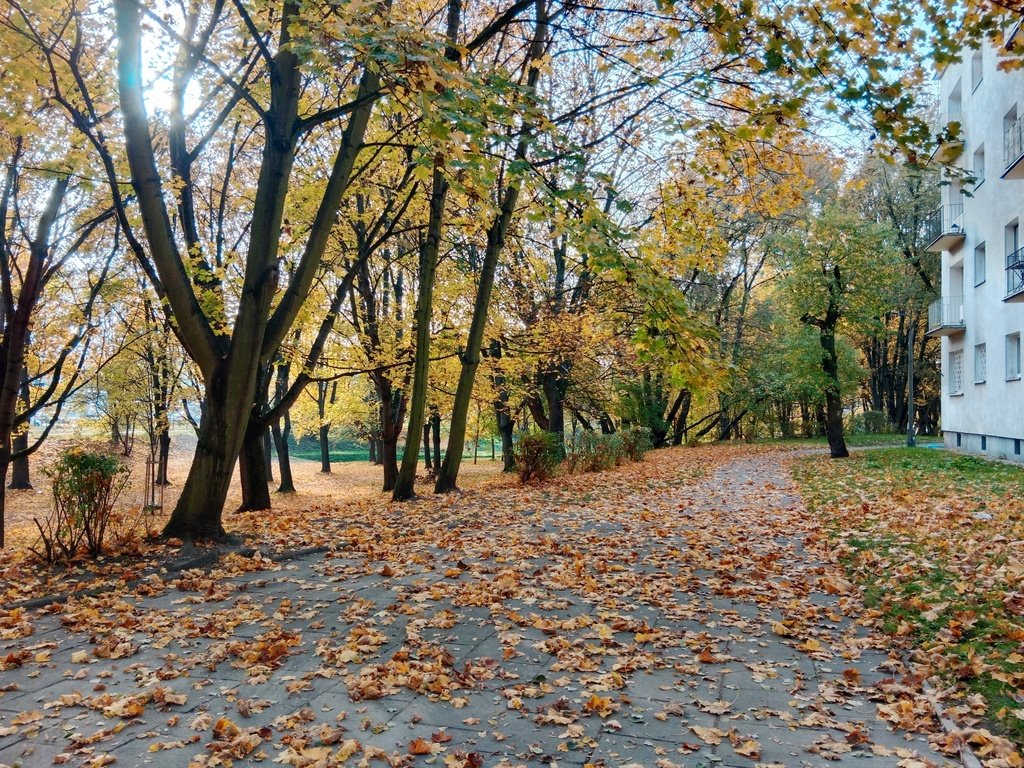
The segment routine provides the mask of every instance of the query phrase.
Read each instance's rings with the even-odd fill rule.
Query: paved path
[[[946,765],[921,736],[894,731],[875,713],[885,691],[899,691],[900,664],[838,609],[850,587],[806,553],[803,545],[821,540],[822,532],[804,516],[778,455],[762,454],[727,461],[695,484],[656,478],[642,490],[596,478],[594,492],[569,498],[542,491],[511,491],[516,505],[496,518],[481,500],[423,519],[397,511],[382,521],[384,534],[362,536],[362,552],[340,551],[253,570],[223,581],[189,571],[170,588],[154,580],[152,594],[78,603],[40,620],[33,636],[0,645],[9,668],[0,677],[0,766],[81,765],[158,766],[275,764],[317,766],[368,764],[658,766],[897,766]]]

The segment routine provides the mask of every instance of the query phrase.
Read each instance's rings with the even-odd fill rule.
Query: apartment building
[[[941,298],[929,307],[928,335],[942,336],[942,426],[944,443],[950,449],[1021,461],[1024,438],[1024,383],[1021,379],[1021,336],[1024,329],[1024,240],[1020,234],[1024,218],[1024,71],[999,71],[999,51],[988,45],[982,50],[965,50],[960,62],[947,66],[940,78],[941,115],[934,129],[937,143],[931,160],[963,171],[942,188],[942,204],[924,222],[927,250],[941,255]]]

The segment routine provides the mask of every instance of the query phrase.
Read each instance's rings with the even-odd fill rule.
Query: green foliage
[[[566,452],[566,467],[569,473],[574,474],[584,472],[597,472],[612,468],[620,462],[622,454],[622,441],[618,434],[607,435],[591,431],[583,431],[572,440]]]
[[[750,349],[745,363],[751,380],[750,389],[769,400],[787,402],[818,402],[822,400],[828,381],[822,369],[822,353],[817,330],[779,315],[772,316],[765,307],[758,316],[758,321],[769,325],[773,343],[764,343]],[[839,336],[836,341],[839,368],[840,390],[844,394],[855,390],[867,373],[858,359],[857,350],[845,336]]]
[[[840,210],[841,199],[809,221],[774,240],[774,250],[778,266],[784,275],[782,286],[794,317],[805,323],[824,322],[829,312],[836,312],[846,328],[866,331],[878,324],[878,317],[888,309],[884,300],[887,288],[899,278],[900,257],[892,245],[892,232],[888,228]]]
[[[646,453],[653,447],[650,430],[643,426],[633,426],[621,430],[613,434],[606,434],[590,431],[581,432],[571,442],[566,452],[566,468],[570,474],[604,471],[620,465],[625,461],[641,461]]]
[[[892,428],[887,416],[883,411],[867,411],[861,414],[857,414],[851,419],[850,432],[870,435],[877,435],[889,433]]]
[[[542,483],[554,476],[561,459],[561,450],[557,436],[548,432],[532,432],[518,434],[514,449],[516,471],[522,483]]]
[[[671,426],[665,418],[666,402],[667,396],[663,380],[652,382],[650,377],[645,377],[624,381],[618,387],[618,401],[616,411],[625,423],[635,424],[644,428],[649,435],[653,432],[667,433]]]
[[[642,461],[645,455],[653,446],[650,429],[642,426],[633,426],[622,430],[618,433],[621,441],[622,454],[631,461]]]
[[[105,534],[112,519],[114,506],[128,479],[129,469],[118,457],[106,453],[75,447],[63,451],[54,463],[45,472],[51,479],[53,502],[52,514],[44,521],[35,520],[41,536],[40,547],[32,551],[48,563],[69,561],[75,557],[83,544],[93,558],[102,554]]]

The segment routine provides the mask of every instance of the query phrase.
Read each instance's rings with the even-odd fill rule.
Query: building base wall
[[[1024,464],[1024,440],[1020,439],[953,431],[943,431],[943,440],[945,448],[952,451],[983,456],[989,458],[1010,461]]]

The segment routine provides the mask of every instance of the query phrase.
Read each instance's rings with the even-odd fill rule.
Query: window
[[[986,248],[984,242],[975,248],[974,255],[974,282],[975,286],[983,284],[986,279]]]
[[[1005,352],[1005,375],[1007,380],[1018,379],[1021,377],[1021,363],[1020,332],[1006,335]]]
[[[1003,119],[1004,151],[1004,165],[1008,167],[1014,164],[1021,156],[1024,146],[1021,124],[1018,120],[1016,104],[1006,114]]]
[[[1014,455],[1021,455],[1021,439],[1014,439]]]
[[[987,359],[986,343],[981,343],[974,346],[974,383],[979,384],[984,383],[986,379]]]
[[[983,75],[982,65],[983,63],[981,51],[975,51],[972,56],[971,61],[971,75],[972,91],[975,90],[982,81]]]
[[[957,433],[956,438],[956,447],[962,447],[962,435],[961,433]]]
[[[1020,246],[1019,241],[1019,225],[1017,219],[1006,226],[1004,231],[1005,235],[1005,253],[1009,257],[1016,253]]]
[[[981,437],[981,450],[983,451],[987,450],[987,436],[983,435]]]
[[[948,393],[951,395],[958,395],[963,393],[963,350],[949,353],[949,362]]]
[[[962,117],[961,108],[961,82],[958,81],[951,92],[947,100],[947,130],[954,135],[962,135],[961,124]],[[955,129],[950,129],[949,124],[957,124]]]
[[[979,188],[985,179],[985,153],[984,146],[980,146],[974,153],[973,164],[974,188]]]

